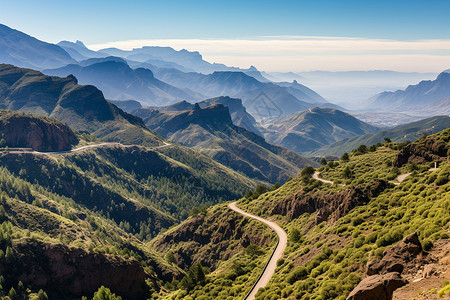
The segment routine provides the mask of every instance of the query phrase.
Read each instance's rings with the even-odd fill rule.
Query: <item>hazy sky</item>
[[[172,46],[177,49],[199,50],[207,60],[243,67],[254,65],[260,69],[274,71],[340,70],[389,69],[404,71],[436,72],[450,68],[450,24],[449,20],[450,0],[382,0],[374,1],[364,0],[354,1],[336,0],[322,1],[318,0],[300,1],[211,1],[118,1],[86,0],[74,1],[24,0],[20,1],[0,0],[0,23],[25,32],[40,39],[50,42],[57,42],[61,40],[81,40],[86,44],[96,48],[107,46],[130,48],[146,45]]]

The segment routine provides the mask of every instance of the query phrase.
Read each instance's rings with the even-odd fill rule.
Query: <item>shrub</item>
[[[307,270],[304,266],[300,266],[293,271],[291,275],[289,275],[287,279],[288,283],[292,284],[299,280],[304,279],[308,274]]]

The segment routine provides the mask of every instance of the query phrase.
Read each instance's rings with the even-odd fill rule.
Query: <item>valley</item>
[[[309,3],[219,3],[161,3],[58,3],[27,3],[11,14],[14,3],[3,4],[0,16],[12,26],[0,24],[0,299],[163,300],[253,299],[356,300],[437,300],[450,298],[450,92],[449,48],[443,15],[427,22],[437,26],[424,37],[426,15],[440,15],[433,5],[389,3],[390,16],[382,3]],[[415,28],[415,35],[407,34],[406,28]]]

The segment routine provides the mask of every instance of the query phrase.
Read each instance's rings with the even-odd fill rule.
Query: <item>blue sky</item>
[[[450,27],[449,23],[450,1],[446,0],[408,1],[401,0],[355,1],[311,1],[233,1],[114,1],[90,0],[70,1],[28,0],[20,1],[0,0],[0,23],[25,32],[40,39],[51,42],[57,42],[61,40],[81,40],[88,45],[104,45],[109,42],[144,40],[148,42],[169,39],[178,41],[174,44],[166,43],[174,47],[201,51],[209,60],[223,59],[229,64],[242,65],[245,57],[253,56],[251,52],[245,52],[244,42],[242,56],[234,49],[223,52],[206,47],[198,49],[191,49],[187,46],[183,47],[182,40],[212,40],[246,41],[269,36],[282,37],[291,36],[295,37],[308,36],[333,38],[338,37],[354,37],[363,40],[382,40],[405,41],[430,40],[450,40]],[[438,61],[447,63],[450,49],[440,47],[427,49],[412,47],[412,53],[406,43],[401,50],[383,49],[382,55],[398,55],[400,50],[409,55],[423,55],[434,56],[432,65],[438,67]],[[359,54],[370,55],[370,49],[365,49]],[[186,45],[194,48],[197,44],[187,41]],[[254,65],[258,60],[248,62]],[[344,62],[336,68],[345,66]],[[269,56],[280,50],[275,50]]]

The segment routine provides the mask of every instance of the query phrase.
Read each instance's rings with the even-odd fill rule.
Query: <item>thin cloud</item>
[[[423,40],[403,41],[380,39],[351,38],[345,37],[289,36],[266,36],[243,39],[160,39],[120,41],[101,44],[90,45],[90,48],[98,50],[104,48],[114,47],[127,50],[144,46],[170,46],[177,50],[186,49],[192,51],[199,51],[209,62],[219,62],[241,67],[256,66],[260,69],[268,71],[297,71],[320,70],[353,70],[376,69],[389,69],[401,71],[438,72],[450,67],[450,40]]]

